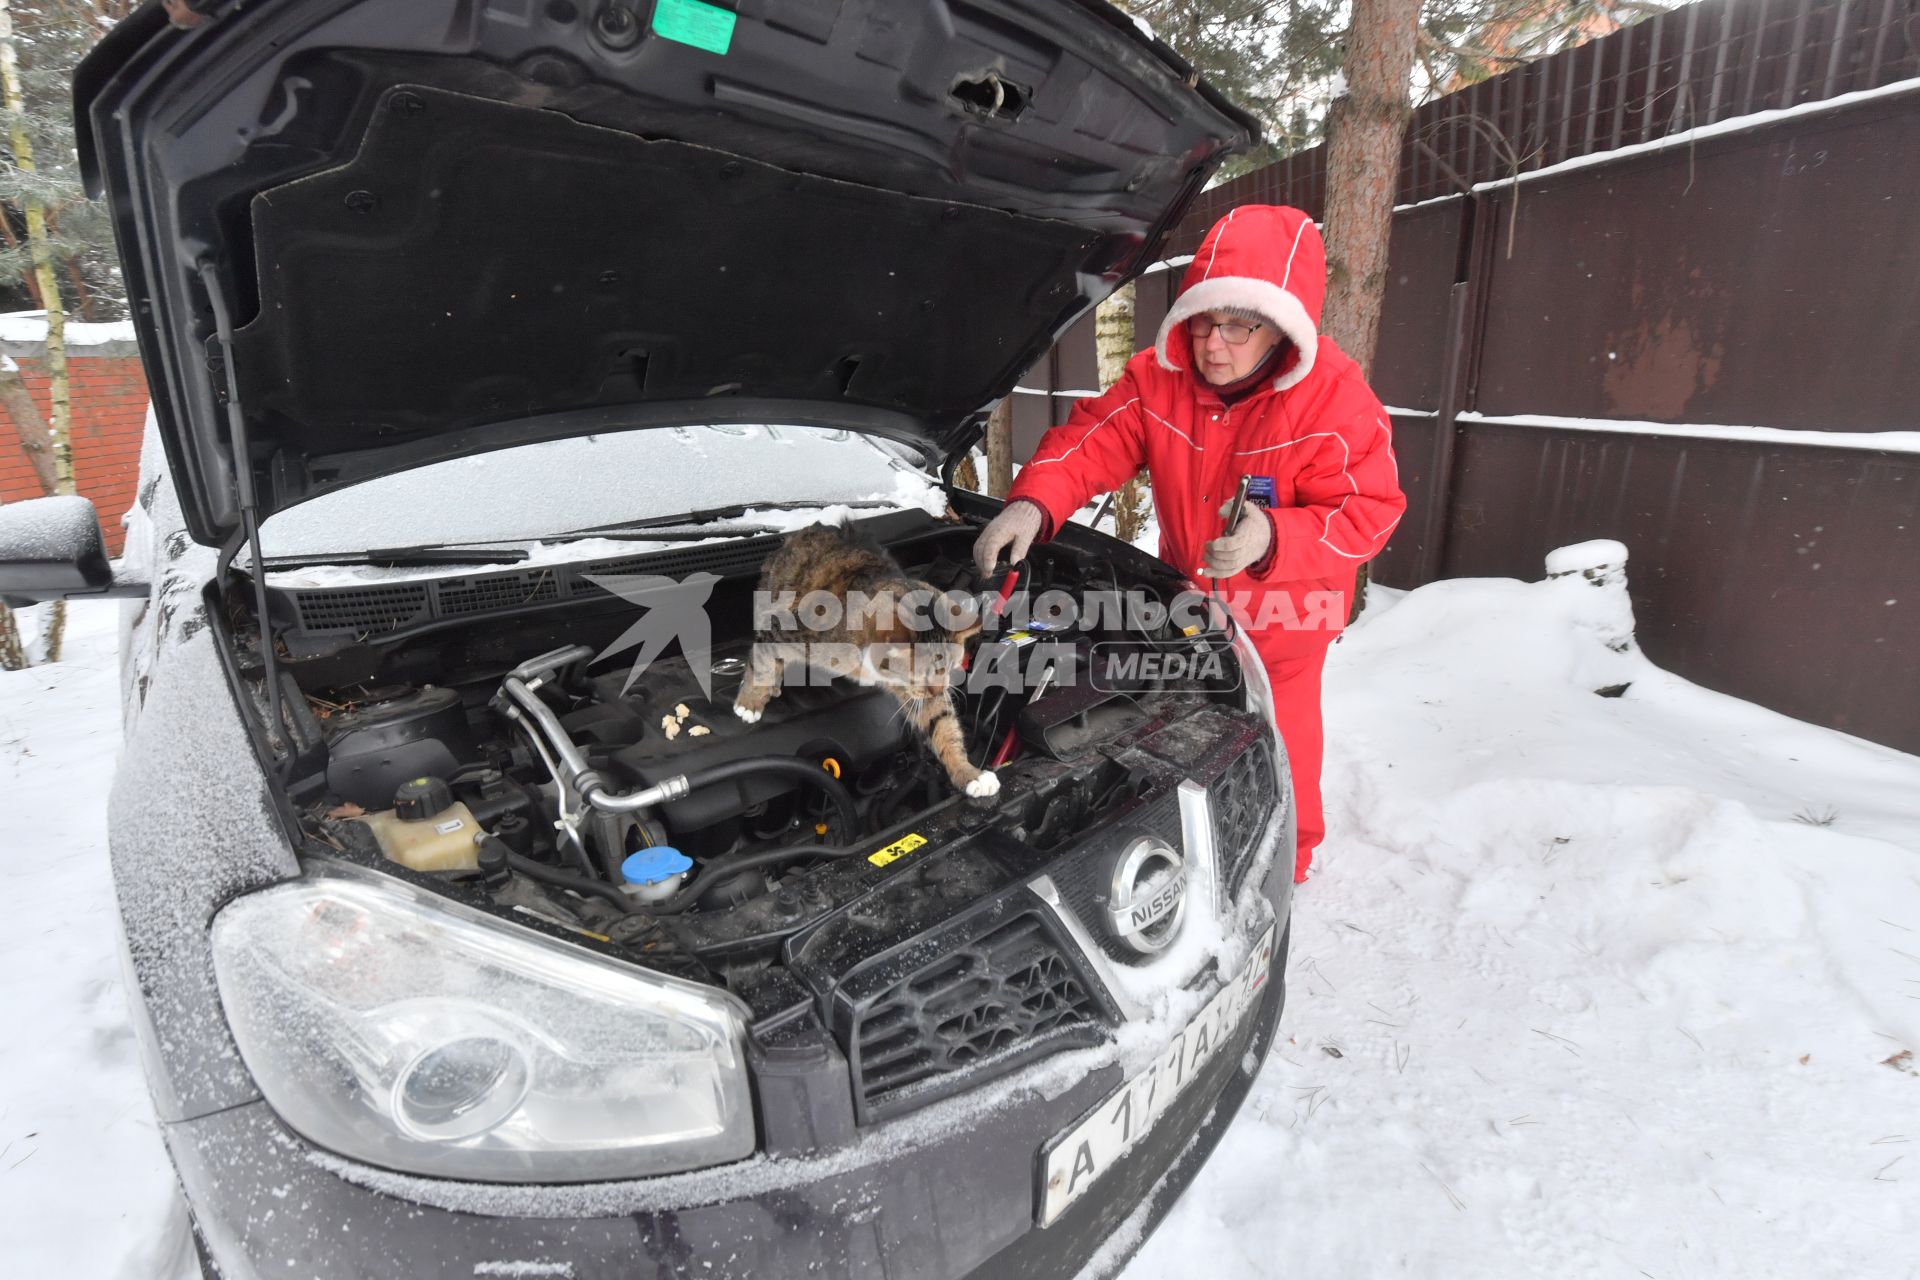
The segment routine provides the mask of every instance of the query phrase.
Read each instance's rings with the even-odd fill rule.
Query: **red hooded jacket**
[[[1218,584],[1268,662],[1330,643],[1345,622],[1358,566],[1379,552],[1405,509],[1386,414],[1354,362],[1317,331],[1325,290],[1325,252],[1318,230],[1304,212],[1284,206],[1241,206],[1213,226],[1187,270],[1180,293],[1159,331],[1155,347],[1137,354],[1111,389],[1076,405],[1067,421],[1045,433],[1008,495],[1041,505],[1056,530],[1094,495],[1116,488],[1144,466],[1150,471],[1162,558],[1191,577],[1198,574],[1206,542],[1222,533],[1220,506],[1232,497],[1242,474],[1254,476],[1256,500],[1264,492],[1275,539],[1265,560]],[[1229,406],[1195,372],[1186,318],[1219,308],[1254,312],[1274,323],[1290,341],[1275,376]]]

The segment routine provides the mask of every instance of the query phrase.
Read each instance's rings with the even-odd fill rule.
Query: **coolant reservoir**
[[[454,801],[445,783],[436,778],[419,778],[402,785],[395,797],[396,808],[356,818],[370,827],[385,857],[420,872],[475,870],[479,866],[476,839],[482,832],[474,816],[464,802]]]

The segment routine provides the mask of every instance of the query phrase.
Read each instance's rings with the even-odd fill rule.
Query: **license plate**
[[[1273,929],[1270,925],[1244,965],[1213,997],[1206,1006],[1161,1052],[1155,1062],[1121,1085],[1074,1126],[1043,1147],[1040,1226],[1049,1226],[1139,1142],[1233,1037],[1267,983],[1272,956]]]

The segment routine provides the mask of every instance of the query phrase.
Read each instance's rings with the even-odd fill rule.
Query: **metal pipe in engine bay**
[[[677,775],[637,792],[622,794],[611,791],[602,777],[590,767],[549,706],[534,693],[534,685],[521,678],[518,669],[503,680],[502,691],[508,701],[501,709],[505,715],[524,724],[552,749],[559,762],[556,772],[563,771],[566,776],[555,778],[564,785],[570,785],[583,801],[595,808],[609,813],[634,813],[687,795],[691,789],[686,775]]]
[[[569,792],[590,808],[609,814],[636,814],[685,796],[697,788],[759,774],[785,774],[819,788],[842,820],[842,838],[850,840],[858,833],[859,812],[846,786],[834,775],[794,758],[762,757],[732,761],[671,777],[639,791],[623,794],[613,791],[572,740],[552,708],[535,692],[562,670],[594,656],[586,646],[568,646],[523,663],[506,676],[494,704],[503,716],[523,730],[559,789],[559,823],[590,866],[593,860],[582,825],[585,813],[568,811]],[[600,850],[609,879],[619,880],[618,850]]]

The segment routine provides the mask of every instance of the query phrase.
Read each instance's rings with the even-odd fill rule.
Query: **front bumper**
[[[953,1280],[962,1277],[1070,1277],[1080,1272],[1129,1217],[1141,1212],[1150,1230],[1194,1175],[1236,1113],[1270,1044],[1284,1001],[1285,936],[1281,936],[1261,1003],[1155,1128],[1050,1228],[1035,1226],[1036,1155],[1045,1138],[1070,1126],[1121,1082],[1120,1066],[1102,1066],[1049,1099],[1023,1081],[1058,1077],[1057,1063],[1043,1063],[993,1087],[994,1105],[963,1096],[877,1129],[848,1150],[805,1160],[763,1161],[647,1183],[552,1187],[501,1187],[416,1180],[349,1166],[295,1136],[260,1102],[164,1127],[167,1142],[207,1251],[226,1280],[273,1276],[392,1277],[546,1276],[592,1278],[827,1276]],[[1099,1272],[1117,1270],[1125,1255],[1109,1251]]]
[[[960,925],[1016,899],[1031,913],[1049,902],[1078,956],[1117,1000],[1129,1034],[1005,1066],[955,1067],[909,1110],[873,1101],[859,1122],[823,1126],[816,1150],[777,1139],[821,1117],[787,1097],[756,1067],[764,1149],[772,1152],[730,1166],[631,1182],[559,1186],[460,1183],[395,1174],[342,1160],[295,1135],[260,1101],[165,1125],[163,1130],[208,1255],[226,1280],[282,1276],[841,1277],[905,1280],[1112,1275],[1173,1203],[1229,1125],[1263,1060],[1284,1003],[1285,932],[1291,900],[1292,804],[1283,800],[1253,825],[1246,856],[1215,860],[1214,837],[1248,829],[1230,809],[1185,812],[1157,789],[1131,820],[1207,851],[1207,923],[1188,922],[1197,950],[1178,948],[1139,970],[1114,957],[1113,946],[1069,925],[1091,919],[1087,861],[1066,853],[961,908]],[[1263,990],[1233,1033],[1144,1136],[1050,1226],[1038,1227],[1037,1195],[1047,1142],[1075,1125],[1175,1037],[1271,924],[1277,937]],[[1175,754],[1188,756],[1187,777],[1225,778],[1247,742],[1198,716],[1167,726],[1157,769]],[[912,860],[892,883],[920,892]],[[846,1111],[847,1066],[831,1085]],[[857,986],[858,966],[843,973],[843,988]],[[1256,790],[1274,785],[1264,774],[1245,781]]]

